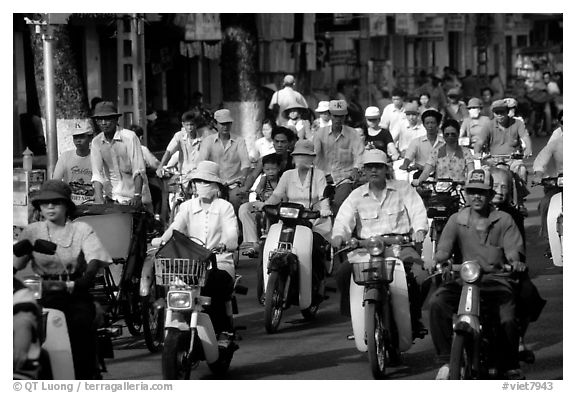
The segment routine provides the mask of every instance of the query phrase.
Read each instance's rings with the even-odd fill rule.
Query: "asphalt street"
[[[246,380],[372,380],[366,353],[357,352],[353,342],[346,338],[352,331],[349,319],[340,315],[338,309],[339,293],[329,292],[330,299],[322,303],[316,321],[304,322],[298,309],[291,308],[285,313],[278,333],[269,336],[264,329],[264,308],[257,303],[255,292],[255,260],[241,259],[237,273],[243,276],[243,284],[251,288],[247,296],[238,296],[240,313],[236,317],[236,326],[245,326],[246,330],[239,331],[243,339],[238,342],[240,349],[235,353],[227,379]],[[543,254],[548,241],[540,236],[537,206],[542,196],[541,187],[533,187],[527,201],[529,217],[525,221],[527,236],[527,251],[531,277],[547,303],[538,321],[530,325],[526,337],[527,345],[534,350],[536,357],[535,364],[521,364],[528,380],[551,380],[563,378],[563,268],[554,266]],[[107,362],[108,372],[103,375],[105,380],[124,379],[161,379],[161,355],[148,353],[142,337],[133,337],[127,333],[114,341],[115,358]],[[389,369],[389,379],[423,380],[434,379],[438,367],[430,335],[416,342],[403,356],[402,366]],[[192,372],[192,379],[213,379],[205,362]],[[546,138],[533,138],[534,151],[538,152],[545,143]],[[424,305],[424,320],[427,325],[428,311]],[[329,287],[335,289],[335,283],[330,279]]]

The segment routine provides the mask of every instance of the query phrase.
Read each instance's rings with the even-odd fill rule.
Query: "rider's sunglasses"
[[[50,205],[48,204],[57,205],[62,205],[66,202],[62,199],[55,199],[51,200],[44,200],[39,202],[39,205]]]
[[[367,163],[369,164],[365,164],[364,167],[366,170],[379,169],[383,168],[387,165],[386,164],[380,163]]]
[[[508,113],[508,110],[506,109],[497,109],[493,110],[493,113],[497,115],[504,115]]]
[[[458,134],[454,133],[444,133],[444,137],[446,138],[447,137],[458,137]]]

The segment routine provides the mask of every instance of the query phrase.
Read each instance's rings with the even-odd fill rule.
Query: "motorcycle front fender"
[[[139,292],[140,296],[145,296],[149,295],[152,282],[155,278],[153,275],[154,256],[148,253],[143,264],[141,276]]]
[[[457,314],[454,321],[453,326],[454,331],[466,333],[480,334],[480,324],[479,320],[480,314],[480,287],[475,284],[463,283]]]
[[[191,318],[190,313],[186,313],[179,311],[175,311],[169,308],[166,308],[165,323],[164,322],[165,329],[174,328],[178,329],[182,331],[186,331],[190,330],[191,325],[190,320]]]
[[[563,214],[563,197],[562,193],[558,193],[553,195],[550,201],[547,217],[547,222],[548,238],[553,261],[554,265],[559,266],[563,266],[562,240],[558,231],[558,218]]]
[[[394,273],[394,279],[389,285],[391,301],[392,313],[397,327],[398,335],[399,350],[403,352],[408,350],[413,344],[411,316],[410,311],[410,301],[408,293],[408,289],[405,270],[403,262],[397,258]]]
[[[44,308],[44,312],[47,312],[46,331],[45,340],[42,346],[49,354],[53,377],[56,380],[64,379],[69,380],[75,379],[74,366],[72,355],[66,318],[64,313],[59,310],[48,308]]]
[[[197,326],[196,326],[198,334],[205,356],[207,363],[213,363],[217,361],[219,356],[218,345],[217,339],[212,323],[208,314],[204,313],[198,313],[197,318]]]
[[[313,239],[313,234],[311,228],[299,225],[296,228],[296,232],[294,238],[294,242],[295,252],[298,258],[299,264],[299,306],[302,311],[310,307],[312,302],[312,261]]]
[[[351,320],[356,348],[361,352],[367,352],[367,345],[365,341],[365,337],[364,298],[364,286],[361,286],[355,283],[351,275],[350,282],[350,304]]]

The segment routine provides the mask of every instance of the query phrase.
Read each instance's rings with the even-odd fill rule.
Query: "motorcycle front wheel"
[[[460,334],[455,334],[453,338],[450,357],[449,372],[449,380],[468,380],[472,379],[472,358],[469,346],[467,344],[467,337]]]
[[[155,303],[162,295],[161,293],[163,288],[157,286],[154,277],[154,268],[152,271],[152,279],[150,287],[149,294],[141,297],[141,315],[145,342],[148,349],[151,353],[155,353],[159,351],[162,345],[164,336],[164,324],[165,308],[159,308]]]
[[[265,326],[267,333],[271,334],[277,331],[282,317],[283,311],[284,296],[286,281],[277,271],[273,271],[268,279],[265,298]]]
[[[166,380],[190,380],[191,368],[186,358],[191,336],[190,331],[184,331],[174,328],[169,328],[168,332],[164,340],[164,345],[162,353],[162,377]]]
[[[367,340],[368,355],[371,368],[372,374],[375,379],[384,379],[385,375],[387,359],[386,354],[386,348],[385,341],[387,332],[382,310],[379,303],[371,302],[365,304],[365,328]]]

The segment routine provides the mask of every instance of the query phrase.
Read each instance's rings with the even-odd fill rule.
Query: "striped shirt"
[[[403,181],[387,180],[383,200],[379,200],[369,189],[369,184],[365,184],[354,190],[346,199],[340,208],[336,217],[333,228],[333,236],[340,236],[345,240],[350,239],[354,229],[360,238],[365,239],[371,236],[390,234],[403,234],[415,231],[422,230],[428,232],[428,222],[426,210],[423,201],[413,187],[408,183]]]

